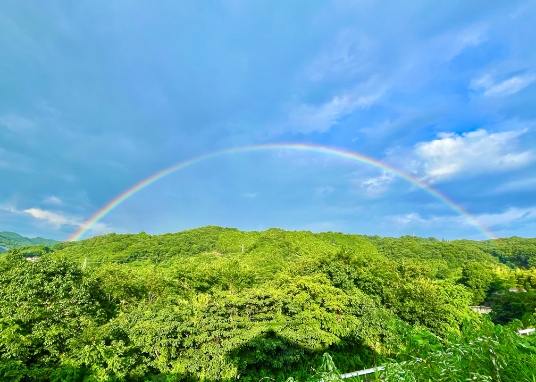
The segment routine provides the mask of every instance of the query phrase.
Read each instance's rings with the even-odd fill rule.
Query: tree
[[[493,278],[492,273],[488,268],[478,263],[472,262],[464,265],[462,269],[462,276],[459,281],[460,283],[468,288],[472,295],[471,302],[472,305],[478,305],[486,299],[486,293],[489,289]]]
[[[46,255],[34,263],[26,261],[21,254],[15,251],[9,254],[0,272],[0,344],[0,378],[18,381],[25,377],[34,380],[47,380],[51,371],[59,364],[63,355],[69,348],[69,342],[86,328],[107,321],[107,308],[98,284],[84,277],[81,270],[63,258],[56,259]]]

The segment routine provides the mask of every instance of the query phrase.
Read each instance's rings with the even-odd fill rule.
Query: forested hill
[[[191,256],[209,252],[228,255],[242,253],[262,258],[263,254],[276,252],[278,256],[289,257],[320,252],[334,253],[344,248],[360,251],[372,251],[393,260],[414,261],[430,267],[437,272],[446,272],[442,277],[447,277],[449,273],[467,262],[475,262],[489,266],[500,263],[515,267],[525,268],[536,267],[536,239],[527,239],[515,237],[503,239],[482,241],[460,240],[448,241],[408,236],[394,238],[326,232],[322,233],[313,233],[306,231],[286,231],[279,229],[271,229],[260,232],[254,231],[246,232],[235,229],[208,226],[180,232],[159,235],[137,234],[108,234],[76,242],[66,242],[56,245],[54,249],[74,260],[131,262],[137,259],[143,259],[160,262],[179,256]]]
[[[342,373],[389,362],[400,362],[398,376],[408,364],[420,368],[415,358],[437,357],[437,368],[447,364],[453,380],[473,379],[474,375],[499,375],[503,381],[530,380],[536,367],[536,340],[520,340],[515,330],[534,324],[536,279],[536,242],[532,239],[511,238],[494,241],[440,241],[432,238],[404,237],[399,238],[271,229],[259,233],[210,226],[171,234],[110,234],[80,241],[13,249],[0,256],[0,380],[220,381],[241,379],[252,382],[268,377],[283,381],[291,375],[302,381],[311,376],[325,351],[331,354]],[[494,323],[514,325],[507,330],[493,324],[470,309],[469,305],[491,304]],[[380,380],[439,380],[440,369],[434,374],[426,364],[416,379],[384,377]],[[508,293],[514,286],[528,293]],[[35,263],[23,258],[41,256]],[[503,364],[510,367],[496,371]]]
[[[35,238],[29,238],[25,237],[13,232],[8,232],[4,231],[0,233],[0,246],[7,249],[17,248],[30,246],[41,245],[53,245],[59,242],[58,241],[39,237]],[[0,248],[1,252],[3,248]]]

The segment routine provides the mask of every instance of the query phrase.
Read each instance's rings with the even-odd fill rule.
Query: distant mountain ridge
[[[42,237],[31,238],[25,237],[13,232],[8,232],[4,231],[0,233],[0,252],[4,252],[9,249],[29,246],[38,245],[53,245],[59,242],[51,239],[40,238]]]

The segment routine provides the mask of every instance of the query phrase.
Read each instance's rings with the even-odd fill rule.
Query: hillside
[[[0,233],[0,251],[2,251],[2,248],[8,249],[24,247],[38,245],[53,245],[59,242],[51,239],[45,239],[40,237],[34,238],[29,238],[25,237],[13,232],[8,232],[4,231]]]
[[[510,238],[497,241],[440,241],[432,238],[404,237],[399,238],[271,229],[259,233],[211,226],[170,234],[109,234],[77,242],[12,250],[0,258],[0,319],[0,334],[0,365],[0,379],[66,380],[213,381],[237,379],[256,382],[265,376],[283,381],[290,376],[302,380],[311,377],[327,351],[343,373],[389,362],[419,368],[414,356],[451,359],[461,381],[494,367],[489,356],[498,353],[506,363],[521,366],[501,372],[502,380],[524,380],[536,366],[536,358],[531,350],[518,351],[513,349],[536,349],[530,338],[518,346],[515,331],[522,325],[534,322],[536,269],[524,267],[535,258],[531,239]],[[491,318],[511,326],[503,330],[468,307],[490,302],[499,313]],[[453,354],[461,349],[476,358],[461,368]],[[527,294],[505,292],[512,287],[526,288]],[[37,262],[25,261],[24,256],[42,254]],[[510,296],[516,296],[516,311],[509,310]],[[475,349],[476,338],[491,339]],[[438,380],[427,367],[427,380]]]
[[[73,260],[80,261],[86,259],[90,262],[130,262],[141,259],[159,262],[179,257],[187,257],[208,252],[230,255],[242,253],[263,259],[265,252],[273,254],[274,250],[279,256],[305,255],[318,252],[335,253],[343,247],[358,251],[367,248],[391,260],[420,262],[434,272],[443,272],[446,277],[467,262],[477,262],[482,265],[491,266],[503,264],[513,268],[517,267],[527,269],[536,264],[536,239],[509,238],[491,241],[476,241],[464,240],[442,241],[432,238],[424,238],[407,236],[396,238],[337,233],[332,232],[316,233],[305,231],[286,231],[275,228],[260,232],[254,231],[246,232],[235,229],[210,226],[171,234],[149,235],[145,233],[133,234],[109,234],[75,242],[64,242],[55,247],[56,252],[64,254]]]

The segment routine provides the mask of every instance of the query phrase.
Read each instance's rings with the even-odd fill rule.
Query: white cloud
[[[42,201],[46,204],[56,205],[60,205],[63,203],[60,198],[59,198],[55,196],[51,196],[46,198]]]
[[[417,213],[408,213],[410,214],[396,215],[390,216],[389,219],[400,225],[406,225],[410,223],[418,222],[420,223],[425,222],[425,220],[421,218],[419,214]]]
[[[370,68],[367,59],[374,51],[377,47],[373,40],[358,31],[351,28],[343,28],[330,43],[305,70],[306,77],[313,81],[320,81],[328,78],[341,76],[347,77]]]
[[[448,133],[439,134],[439,139],[428,142],[422,142],[415,145],[414,150],[418,162],[425,173],[425,177],[432,181],[450,177],[460,173],[477,173],[509,169],[521,167],[535,160],[534,152],[530,150],[524,151],[517,149],[517,138],[526,133],[527,129],[522,130],[490,133],[485,130],[479,130],[462,134]]]
[[[536,177],[532,177],[530,178],[526,178],[512,181],[502,184],[495,189],[496,192],[523,191],[522,190],[536,190]]]
[[[388,216],[387,219],[391,221],[400,226],[406,226],[410,224],[420,227],[438,226],[442,227],[453,226],[459,227],[460,226],[467,226],[472,225],[466,217],[461,216],[457,215],[447,216],[433,216],[428,218],[424,218],[417,213],[410,213],[406,214]]]
[[[13,171],[30,172],[31,170],[27,167],[25,165],[28,161],[26,157],[15,152],[11,152],[4,149],[0,146],[0,168],[4,168]]]
[[[373,104],[379,96],[358,96],[350,94],[345,94],[340,96],[336,96],[326,103],[316,106],[305,104],[300,104],[290,112],[288,124],[290,129],[295,132],[302,133],[325,132],[338,123],[340,119],[350,114],[356,109],[360,107],[365,108]]]
[[[98,235],[107,233],[114,232],[114,230],[106,224],[101,222],[98,222],[91,226],[89,230],[90,234],[93,235]]]
[[[514,232],[516,232],[517,226],[526,227],[530,225],[536,226],[536,207],[522,208],[516,208],[514,207],[502,212],[492,213],[485,213],[476,215],[472,215],[474,221],[478,222],[481,226],[486,227],[497,237],[509,236]],[[401,227],[415,226],[415,228],[429,227],[433,226],[440,227],[444,230],[447,227],[473,227],[473,224],[465,217],[459,215],[445,216],[434,216],[427,218],[422,217],[417,213],[410,213],[406,214],[388,216],[387,220]]]
[[[383,49],[382,41],[365,33],[360,29],[343,28],[305,69],[305,77],[309,82],[331,81],[342,85],[344,90],[339,90],[337,95],[321,104],[296,103],[281,126],[270,126],[271,134],[278,134],[283,130],[299,133],[327,132],[359,108],[368,108],[377,102],[383,94],[394,89],[404,92],[410,89],[419,89],[438,74],[436,68],[451,60],[468,47],[479,45],[487,39],[486,27],[477,24],[452,32],[448,32],[425,40],[411,41],[403,52],[392,59],[393,65],[380,64],[377,60]],[[376,135],[376,129],[364,127],[360,131]],[[398,42],[390,41],[398,46]]]
[[[31,208],[23,210],[18,209],[12,205],[0,205],[0,210],[6,211],[14,214],[23,215],[29,215],[54,227],[54,228],[58,229],[63,226],[73,226],[79,228],[84,227],[84,221],[81,219],[61,213],[45,210],[38,208]],[[104,223],[99,222],[91,226],[89,230],[91,234],[104,234],[113,231],[113,229]]]
[[[492,77],[488,74],[472,81],[471,88],[477,90],[482,88],[484,96],[505,96],[517,93],[518,92],[536,80],[536,76],[530,74],[518,76],[514,76],[502,81],[494,81]]]
[[[488,40],[487,32],[487,28],[482,25],[475,24],[468,27],[458,32],[456,36],[456,39],[460,44],[456,53],[457,54],[466,47],[471,46],[477,46]]]
[[[380,176],[372,178],[366,180],[361,182],[361,187],[365,189],[369,195],[373,196],[377,196],[379,194],[383,193],[387,188],[387,187],[396,177],[392,174],[387,172],[383,172]]]
[[[448,31],[425,39],[418,39],[406,45],[407,50],[401,58],[401,67],[397,68],[397,72],[406,73],[411,73],[411,78],[406,79],[418,80],[417,75],[426,76],[436,75],[431,68],[436,68],[443,63],[451,61],[466,49],[472,47],[480,45],[488,39],[487,26],[477,23],[461,29]],[[396,77],[399,73],[394,73]]]
[[[44,210],[37,208],[31,208],[22,211],[32,216],[37,219],[44,220],[48,223],[58,227],[65,225],[80,226],[83,224],[76,219],[54,212]]]
[[[416,131],[424,126],[428,126],[441,118],[442,111],[439,109],[430,108],[425,111],[406,110],[403,114],[393,118],[387,118],[382,121],[376,122],[372,125],[359,128],[359,132],[366,134],[368,138],[376,140],[379,139],[386,139],[392,142],[392,136],[402,130],[406,131],[406,134],[410,134],[414,131]]]
[[[536,208],[511,208],[503,212],[483,214],[477,216],[478,221],[488,227],[492,227],[498,225],[505,225],[513,223],[517,221],[525,221],[532,220],[536,219]]]
[[[330,186],[322,186],[320,187],[316,187],[315,189],[315,193],[319,196],[323,196],[331,194],[334,190],[335,192],[335,188]]]
[[[19,133],[24,132],[33,128],[35,124],[31,120],[21,117],[14,115],[7,115],[0,117],[0,126],[2,126],[13,132]]]
[[[0,205],[0,210],[6,211],[8,212],[15,213],[19,212],[11,205]]]
[[[255,198],[258,194],[259,193],[246,193],[242,195],[245,197],[251,199]]]

